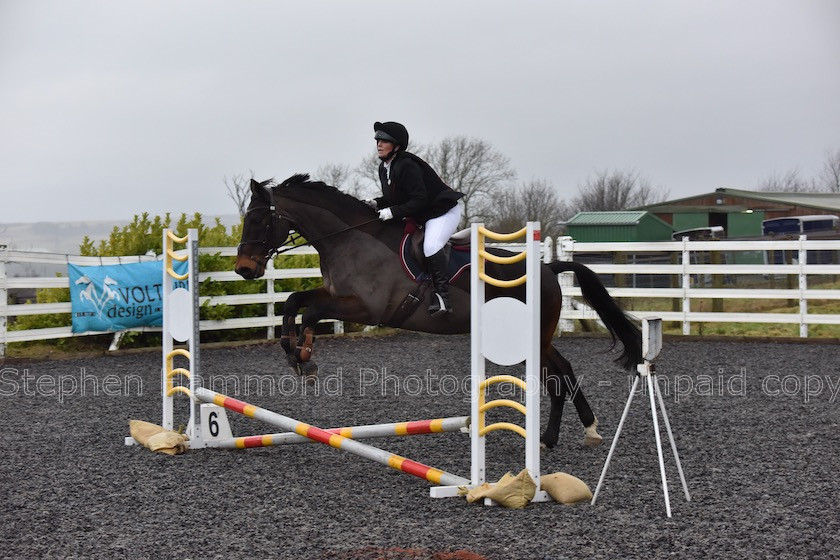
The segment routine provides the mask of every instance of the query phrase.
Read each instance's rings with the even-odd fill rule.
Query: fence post
[[[799,336],[803,338],[807,338],[809,329],[805,319],[808,312],[808,304],[805,293],[807,289],[807,276],[806,272],[807,258],[807,251],[805,248],[805,243],[807,240],[807,235],[799,235],[799,273],[798,277],[799,297],[799,313],[800,317],[799,332]]]
[[[574,277],[573,273],[561,273],[558,278],[562,294],[562,302],[560,318],[557,329],[561,332],[574,332],[575,328],[574,320],[564,318],[574,310],[572,299],[568,294],[568,288],[572,288],[574,281]],[[569,236],[561,236],[557,240],[554,246],[557,261],[568,262],[573,261],[574,247],[574,239]]]
[[[712,273],[712,286],[716,291],[724,289],[724,282],[725,278],[724,273]],[[710,251],[710,264],[717,265],[725,264],[725,261],[721,252],[717,251]],[[724,312],[724,298],[713,297],[712,302],[712,311],[717,312]]]
[[[689,335],[691,330],[691,322],[687,319],[690,312],[690,298],[688,292],[690,288],[690,276],[688,269],[690,262],[689,237],[683,237],[682,262],[683,269],[682,276],[682,304],[683,320],[682,329],[683,335]]]
[[[266,293],[270,296],[269,301],[267,304],[266,313],[270,323],[267,329],[267,339],[271,340],[275,338],[275,327],[273,322],[275,315],[275,307],[274,297],[275,291],[273,271],[274,271],[274,263],[273,259],[268,259],[266,266]]]
[[[6,265],[8,257],[7,245],[0,245],[0,305],[3,309],[3,313],[0,316],[0,358],[5,358],[7,334],[8,292],[6,286]]]

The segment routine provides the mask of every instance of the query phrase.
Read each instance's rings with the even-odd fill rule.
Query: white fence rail
[[[71,312],[71,302],[45,303],[7,304],[9,290],[22,289],[69,288],[68,276],[36,277],[7,277],[7,263],[17,263],[59,265],[71,263],[78,265],[108,265],[161,260],[161,256],[100,257],[69,256],[64,254],[38,253],[2,250],[0,254],[0,357],[4,356],[7,343],[66,338],[76,336],[108,334],[94,331],[73,334],[71,326],[19,330],[8,330],[8,318],[26,315],[39,315]],[[229,305],[266,304],[266,313],[262,316],[221,320],[201,320],[200,331],[210,331],[245,328],[267,328],[267,338],[274,338],[276,326],[281,325],[282,317],[275,317],[274,305],[285,301],[292,292],[275,292],[273,280],[296,278],[321,278],[320,268],[294,268],[276,269],[270,261],[263,279],[267,280],[266,291],[261,293],[230,295],[199,298],[201,304],[217,305],[224,304]],[[244,280],[232,271],[200,272],[199,281],[231,282]],[[198,253],[207,255],[236,256],[236,247],[201,247]],[[310,247],[299,247],[283,255],[317,255],[316,251]],[[140,332],[159,332],[161,327],[142,327],[129,330]],[[116,333],[112,348],[116,348],[121,333]],[[335,322],[335,328],[339,333],[343,328],[343,323]]]
[[[840,300],[840,290],[819,288],[840,276],[840,240],[809,240],[803,235],[797,239],[773,241],[691,241],[612,243],[579,243],[568,237],[558,238],[556,252],[557,259],[582,261],[585,255],[611,253],[614,260],[610,263],[585,263],[603,278],[607,275],[630,275],[634,281],[641,275],[660,279],[660,284],[669,283],[667,287],[638,287],[625,285],[609,287],[611,295],[622,298],[668,298],[680,300],[679,311],[650,311],[634,309],[631,314],[639,318],[657,316],[664,320],[681,322],[683,334],[691,334],[691,323],[733,323],[798,324],[800,337],[808,337],[808,325],[840,325],[840,314],[809,313],[809,300]],[[706,299],[721,300],[734,298],[747,300],[776,299],[795,300],[798,304],[792,313],[781,313],[701,311],[693,308],[692,300]],[[597,318],[591,310],[579,305],[569,305],[562,315],[567,320]],[[571,285],[571,280],[561,278],[565,297],[581,297],[580,289]],[[780,279],[789,286],[783,289],[767,288],[767,281]],[[747,277],[758,277],[766,280],[752,285],[738,281]],[[819,258],[819,262],[809,263],[809,254]],[[650,261],[641,265],[633,263],[628,259]],[[659,262],[652,262],[655,255],[664,256]],[[749,259],[757,262],[738,264]],[[623,262],[615,262],[620,254]],[[721,262],[705,263],[716,259]]]
[[[657,316],[664,320],[681,322],[683,334],[691,334],[691,323],[778,323],[798,325],[800,337],[808,337],[808,326],[817,324],[840,325],[840,314],[809,313],[809,300],[840,300],[840,290],[819,288],[834,276],[840,276],[840,240],[808,240],[803,235],[800,239],[780,241],[690,241],[627,243],[581,243],[567,237],[546,241],[543,245],[544,259],[576,260],[583,262],[607,281],[612,277],[626,280],[608,288],[613,297],[635,299],[668,298],[680,301],[679,309],[670,311],[634,309],[631,314],[639,318]],[[8,330],[7,320],[12,317],[72,312],[70,302],[51,303],[7,304],[10,289],[70,288],[68,277],[7,277],[7,263],[100,265],[155,260],[161,258],[152,256],[112,257],[86,257],[1,250],[0,254],[0,357],[4,356],[7,343],[61,338],[98,333],[72,333],[70,326],[23,330]],[[274,305],[285,301],[290,292],[274,292],[274,282],[268,281],[264,293],[201,297],[210,305],[266,304],[265,316],[201,322],[201,331],[246,328],[267,328],[267,338],[274,338],[274,330],[283,319],[274,315]],[[792,313],[728,313],[693,309],[692,302],[701,299],[723,300],[728,298],[748,299],[785,299],[798,301],[798,308]],[[564,293],[563,330],[573,329],[575,319],[596,319],[595,313],[579,302],[581,293],[569,272],[559,277]],[[295,278],[321,278],[319,268],[276,269],[270,266],[264,278],[268,280]],[[783,289],[741,285],[736,278],[748,276],[770,278],[792,278]],[[244,281],[232,271],[200,273],[200,279],[225,282]],[[230,247],[203,247],[199,253],[234,256],[237,249]],[[300,247],[284,255],[312,255],[316,252],[309,247]],[[827,263],[809,263],[810,254],[829,255]],[[595,255],[606,256],[612,262],[593,262],[586,259]],[[639,287],[639,278],[645,278],[651,287]],[[757,262],[743,263],[746,254]]]

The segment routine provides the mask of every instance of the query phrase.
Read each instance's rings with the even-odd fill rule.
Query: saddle
[[[423,251],[423,243],[425,235],[425,230],[412,221],[407,219],[404,234],[401,243],[399,254],[405,273],[416,282],[421,283],[430,278],[425,266],[425,257]],[[447,272],[451,283],[470,266],[470,229],[464,229],[453,234],[444,248],[447,256]]]
[[[387,324],[399,327],[406,318],[410,316],[421,303],[426,300],[426,294],[432,284],[430,275],[425,266],[425,258],[423,252],[423,242],[425,235],[425,230],[421,228],[412,220],[406,220],[406,226],[400,246],[399,255],[403,268],[408,277],[415,281],[417,285],[413,291],[408,294],[392,314]],[[470,230],[466,229],[455,233],[445,247],[447,258],[447,273],[452,284],[470,265]]]

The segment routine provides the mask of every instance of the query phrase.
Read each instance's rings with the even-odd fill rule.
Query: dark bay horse
[[[398,256],[404,233],[404,223],[396,221],[382,222],[377,219],[377,213],[361,201],[321,182],[311,182],[308,175],[296,175],[276,186],[251,180],[252,195],[246,214],[235,267],[236,273],[249,280],[264,275],[268,259],[289,242],[291,229],[303,236],[319,253],[323,284],[320,288],[293,293],[284,304],[281,342],[290,365],[300,373],[309,375],[317,372],[317,366],[310,360],[314,328],[320,319],[333,319],[370,325],[392,326],[415,331],[443,334],[468,333],[470,328],[469,274],[462,274],[453,281],[450,290],[455,313],[432,318],[427,311],[432,291],[427,291],[417,306],[406,311],[407,295],[415,291],[417,283],[407,275]],[[578,263],[555,261],[541,267],[541,331],[540,338],[542,381],[550,397],[551,409],[541,440],[547,447],[556,446],[564,402],[568,391],[585,428],[585,442],[591,445],[600,443],[596,420],[580,388],[570,364],[551,344],[558,323],[562,300],[557,274],[574,271],[586,301],[598,314],[614,339],[621,342],[623,349],[616,361],[631,371],[641,360],[641,335],[591,270]],[[487,261],[487,273],[506,281],[524,274],[524,263],[500,266]],[[524,300],[524,287],[504,290],[487,285],[486,299],[505,295]],[[301,308],[305,308],[299,334],[294,321]],[[507,255],[512,253],[497,249],[489,249],[496,254]]]

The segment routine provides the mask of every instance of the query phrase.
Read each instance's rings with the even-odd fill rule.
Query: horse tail
[[[615,347],[617,337],[623,344],[623,352],[615,361],[621,364],[628,370],[634,370],[637,364],[642,362],[641,333],[610,295],[596,274],[583,264],[572,262],[553,261],[548,265],[553,273],[573,272],[577,278],[584,299],[596,312],[610,333]]]

